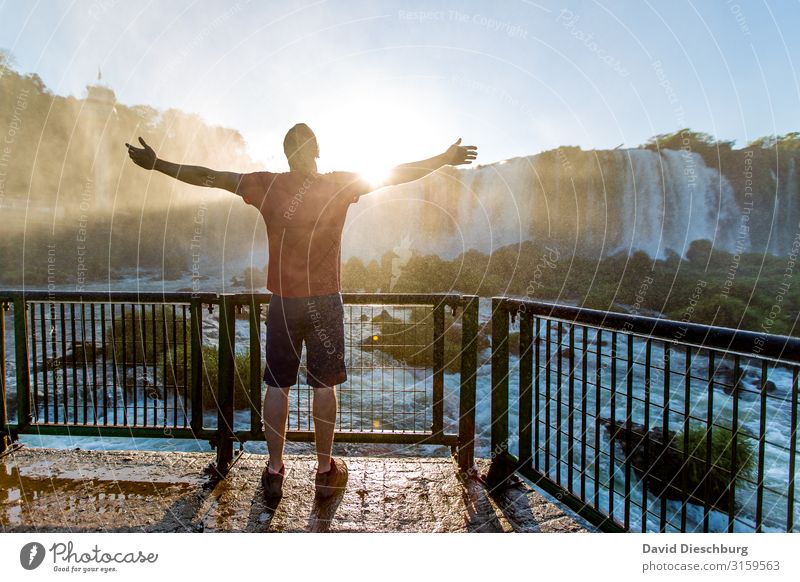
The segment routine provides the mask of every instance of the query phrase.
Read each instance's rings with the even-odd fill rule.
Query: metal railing
[[[612,531],[797,531],[799,514],[796,504],[798,373],[800,369],[800,339],[505,298],[492,299],[492,370],[491,405],[492,486],[499,485],[512,471],[519,471],[601,528]]]
[[[225,475],[233,459],[235,443],[265,439],[261,419],[263,355],[263,335],[270,294],[110,293],[41,292],[0,292],[0,390],[0,452],[21,434],[187,438],[206,440],[217,449],[216,471]],[[478,319],[478,297],[452,294],[343,294],[348,381],[340,387],[336,439],[345,442],[449,445],[464,469],[473,465]],[[310,388],[304,384],[305,356],[301,361],[301,386],[291,391],[288,440],[313,440]],[[7,383],[10,362],[14,366],[12,399]],[[6,317],[13,328],[13,336],[6,335]],[[5,353],[13,342],[13,358]],[[446,406],[457,412],[446,416]]]

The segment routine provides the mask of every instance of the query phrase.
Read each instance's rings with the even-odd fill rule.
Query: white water
[[[430,425],[431,369],[406,367],[384,353],[358,349],[362,334],[370,332],[354,311],[352,325],[346,325],[349,354],[349,381],[341,388],[341,428],[387,427],[425,430]],[[785,522],[789,456],[791,375],[787,368],[770,366],[769,377],[778,388],[767,400],[765,462],[765,484],[779,493],[766,492],[764,498],[765,529],[778,529]],[[148,439],[48,437],[25,435],[21,440],[30,446],[77,447],[95,449],[210,451],[208,442],[174,438]],[[479,355],[476,403],[476,456],[491,456],[489,437],[491,424],[489,349],[484,349]],[[744,363],[747,390],[739,399],[739,423],[741,435],[758,436],[761,398],[756,394],[759,370]],[[596,410],[607,419],[611,414],[610,395],[606,389],[597,403],[591,385],[586,391],[586,408],[590,417],[586,473],[586,495],[591,500],[595,489],[592,420]],[[670,399],[671,429],[679,428],[687,405],[683,400],[684,358],[677,350],[672,354]],[[703,379],[709,377],[705,357],[691,361],[691,373],[700,379],[693,381],[689,411],[694,417],[705,418],[708,394]],[[519,357],[510,355],[510,452],[518,453]],[[459,374],[447,373],[445,377],[444,421],[447,432],[457,432],[459,413]],[[737,532],[753,529],[757,488],[742,483],[737,489],[738,512]],[[290,427],[311,430],[309,390],[293,391]],[[663,425],[664,375],[654,368],[651,379],[650,427]],[[607,510],[610,444],[606,430],[601,428],[600,505]],[[613,479],[616,487],[614,515],[621,521],[624,509],[624,469],[621,449],[616,445]],[[733,397],[715,389],[713,403],[715,423],[730,427]],[[634,343],[634,397],[643,398],[644,372],[644,342]],[[621,362],[617,378],[616,419],[624,418],[627,388]],[[403,447],[351,446],[349,450],[363,454],[404,454]],[[582,364],[580,352],[576,351],[575,393],[573,403],[577,412],[581,409]],[[648,530],[658,530],[659,500],[652,494],[648,494]],[[703,507],[689,504],[687,508],[687,528],[702,529]],[[204,317],[204,338],[209,345],[215,345],[217,337],[216,315]],[[575,436],[573,488],[577,492],[580,487],[580,437]],[[714,510],[710,514],[711,531],[725,531],[728,516]],[[568,385],[566,372],[561,379],[563,430],[567,425]],[[669,523],[680,524],[681,502],[667,501]],[[556,424],[555,396],[559,383],[553,371],[550,387],[553,398],[550,405],[551,423]],[[239,409],[234,417],[237,429],[249,428],[249,411]],[[237,345],[247,346],[247,321],[237,321]],[[638,504],[642,499],[642,488],[632,471],[631,501]],[[15,398],[14,363],[10,357],[8,372],[9,398]],[[643,403],[634,401],[632,408],[633,422],[644,422]],[[7,317],[6,337],[8,353],[13,354],[14,347],[10,313]],[[441,454],[439,447],[408,448],[409,454]],[[631,529],[640,529],[641,509],[631,506]],[[490,318],[490,302],[482,300],[480,322],[485,324]],[[591,382],[595,379],[595,360],[588,356],[586,378]],[[601,369],[601,383],[605,388],[611,385],[610,368]],[[546,406],[545,388],[542,383],[539,401],[543,423]],[[651,362],[662,362],[662,348],[654,343]],[[216,412],[205,412],[205,426],[216,427]],[[163,423],[159,400],[151,420]],[[250,443],[247,450],[264,452],[264,443]],[[132,418],[132,406],[125,411],[120,404],[116,413]],[[574,416],[575,435],[580,435],[580,413]],[[418,417],[398,415],[391,411],[409,413],[428,410]],[[568,484],[567,469],[563,465],[560,475],[562,484]],[[607,341],[602,347],[603,358],[611,357]],[[553,435],[549,452],[556,456],[556,441]],[[539,453],[544,454],[544,431],[542,427]],[[561,451],[563,460],[567,447],[564,436]],[[588,334],[590,350],[595,336]],[[554,464],[549,475],[555,478]],[[570,329],[564,326],[564,338]],[[402,310],[392,314],[402,317]],[[800,520],[800,507],[795,518]]]
[[[377,259],[403,242],[416,252],[451,258],[471,249],[487,253],[504,246],[531,240],[560,245],[562,251],[604,255],[641,250],[662,258],[669,249],[683,256],[692,240],[709,239],[719,248],[734,251],[740,213],[730,183],[715,170],[705,166],[700,154],[665,150],[660,153],[641,148],[598,152],[568,152],[560,158],[551,152],[464,170],[446,168],[419,182],[383,190],[363,197],[349,215],[343,250],[344,257],[357,256],[365,260]]]

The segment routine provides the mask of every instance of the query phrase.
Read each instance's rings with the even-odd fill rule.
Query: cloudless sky
[[[759,136],[799,130],[800,3],[793,1],[587,1],[426,2],[338,1],[172,0],[168,2],[108,0],[64,1],[0,1],[0,47],[9,51],[21,72],[36,72],[55,93],[85,96],[85,86],[96,80],[98,68],[121,102],[196,112],[212,123],[239,129],[247,140],[250,155],[271,169],[285,169],[280,147],[286,128],[305,120],[318,134],[322,150],[321,169],[357,169],[364,159],[376,163],[408,161],[437,153],[458,136],[481,147],[479,162],[485,163],[565,145],[579,145],[585,149],[640,145],[651,136],[687,126],[742,145]]]

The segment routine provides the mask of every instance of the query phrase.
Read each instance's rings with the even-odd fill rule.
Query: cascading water
[[[605,256],[621,252],[646,251],[650,256],[664,257],[669,250],[683,256],[692,240],[710,239],[716,248],[734,252],[741,211],[729,180],[713,168],[709,168],[699,154],[685,151],[636,149],[605,151],[582,151],[574,147],[463,170],[448,167],[418,182],[391,188],[364,197],[350,217],[343,255],[376,260],[403,240],[410,239],[413,252],[451,258],[471,249],[487,252],[527,240],[554,241],[578,253]],[[744,250],[751,249],[747,239]]]

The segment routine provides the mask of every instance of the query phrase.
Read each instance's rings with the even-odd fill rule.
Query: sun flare
[[[380,96],[376,95],[364,96],[342,103],[339,107],[330,109],[324,119],[319,120],[317,133],[321,150],[320,167],[325,171],[342,170],[356,172],[370,184],[379,185],[395,166],[431,156],[437,153],[435,148],[450,139],[441,135],[438,123],[425,113],[408,107],[406,97],[397,94]]]

